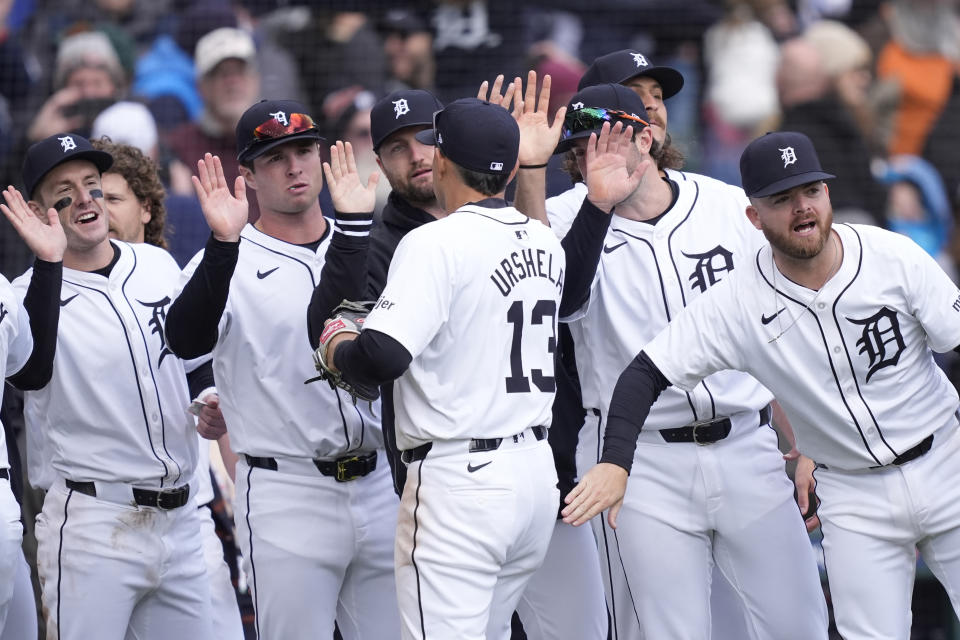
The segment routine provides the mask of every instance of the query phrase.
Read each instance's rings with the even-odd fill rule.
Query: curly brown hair
[[[151,218],[144,228],[144,242],[165,249],[169,248],[164,234],[165,230],[166,215],[164,203],[165,191],[158,174],[157,164],[136,147],[126,144],[114,143],[107,136],[90,142],[95,148],[108,153],[113,157],[113,163],[106,173],[118,174],[124,178],[137,199],[151,213]]]

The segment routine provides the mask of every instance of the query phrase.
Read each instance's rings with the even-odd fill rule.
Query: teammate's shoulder
[[[690,183],[695,183],[702,189],[726,194],[732,197],[746,199],[746,195],[741,187],[727,183],[719,179],[704,175],[679,170],[665,169],[666,175],[679,184]]]

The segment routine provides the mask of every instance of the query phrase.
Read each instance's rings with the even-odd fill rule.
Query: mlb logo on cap
[[[743,187],[748,197],[762,197],[782,192],[797,186],[821,180],[830,179],[836,176],[823,171],[811,140],[801,132],[771,132],[751,142],[744,151],[740,160],[740,168]]]

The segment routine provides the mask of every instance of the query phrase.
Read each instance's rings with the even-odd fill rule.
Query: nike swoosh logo
[[[773,321],[776,317],[786,310],[785,307],[779,310],[771,316],[762,315],[761,319],[762,325],[766,325]]]
[[[80,294],[74,294],[74,295],[68,298],[60,300],[60,307],[64,307]]]
[[[493,462],[491,461],[486,462],[486,463],[475,466],[472,465],[472,463],[468,463],[467,472],[472,473],[487,466]]]
[[[278,269],[280,267],[274,267],[274,268],[264,272],[259,271],[258,269],[257,274],[258,279],[264,279]]]
[[[610,246],[604,246],[603,252],[608,254],[621,247],[628,243],[624,241],[616,245]]]

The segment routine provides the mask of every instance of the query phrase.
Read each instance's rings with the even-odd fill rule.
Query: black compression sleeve
[[[403,345],[387,334],[374,330],[364,330],[357,339],[339,344],[334,354],[334,363],[348,381],[369,385],[383,385],[399,377],[409,366],[412,356]]]
[[[186,375],[190,397],[195,398],[205,389],[215,386],[215,382],[212,363],[212,359],[207,361]]]
[[[203,256],[195,271],[167,312],[165,331],[168,347],[179,357],[185,359],[196,358],[213,350],[218,338],[218,327],[228,299],[230,282],[238,261],[240,242],[221,242],[211,235],[205,247]]]
[[[559,311],[560,317],[568,316],[586,303],[600,258],[604,240],[612,216],[602,211],[585,198],[579,211],[562,243],[566,256],[566,270],[562,298]]]
[[[321,271],[319,282],[312,295],[307,312],[308,333],[311,349],[316,348],[324,321],[330,317],[333,310],[342,300],[362,300],[366,292],[367,282],[367,255],[370,241],[369,234],[373,218],[373,213],[347,214],[337,212],[335,230],[326,253],[324,266]]]
[[[50,263],[37,258],[34,263],[32,276],[23,303],[29,317],[30,329],[34,345],[29,359],[21,370],[9,378],[10,383],[22,390],[38,390],[47,385],[52,377],[54,359],[56,350],[57,334],[60,311],[60,297],[62,282],[62,262]]]
[[[622,467],[629,472],[632,464],[637,438],[652,406],[662,391],[672,385],[645,353],[641,352],[620,375],[613,394],[605,431],[603,452],[600,461],[612,463]]]

